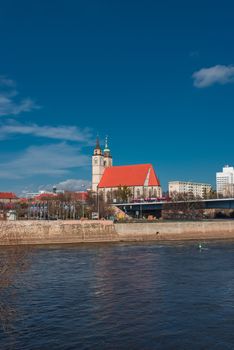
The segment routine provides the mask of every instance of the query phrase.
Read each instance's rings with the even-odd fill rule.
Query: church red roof
[[[117,166],[110,167],[105,169],[104,173],[98,186],[100,188],[108,188],[122,186],[130,186],[128,187],[137,186],[144,186],[149,172],[149,179],[148,186],[160,186],[160,183],[151,164],[138,164],[140,165]]]

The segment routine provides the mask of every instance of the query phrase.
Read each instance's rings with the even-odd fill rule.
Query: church
[[[127,186],[131,192],[131,199],[150,198],[157,198],[162,196],[162,192],[159,180],[151,164],[143,164],[120,166],[113,166],[113,160],[108,144],[107,137],[105,141],[105,147],[103,151],[100,146],[99,139],[97,138],[95,147],[92,158],[92,190],[94,193],[103,194],[105,199],[114,200],[116,192],[120,187]]]

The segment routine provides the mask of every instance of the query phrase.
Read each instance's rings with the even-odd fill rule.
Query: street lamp
[[[83,183],[81,186],[82,190],[83,188],[82,193],[82,216],[84,219],[84,189],[85,185]]]

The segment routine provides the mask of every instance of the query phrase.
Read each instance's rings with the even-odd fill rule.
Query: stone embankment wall
[[[96,242],[118,241],[119,240],[112,221],[0,221],[0,245],[17,244],[41,244],[64,243]]]
[[[129,223],[115,224],[111,221],[103,221],[98,221],[7,221],[0,221],[0,245],[19,244],[42,244],[65,243],[105,242],[143,241],[171,240],[214,239],[234,239],[234,221],[212,221],[190,222],[168,222],[146,223]]]
[[[181,240],[204,239],[219,239],[234,238],[234,221],[228,220],[221,220],[207,221],[183,222],[169,222],[147,223],[146,224],[142,223],[119,224],[115,225],[116,231],[120,237],[127,241],[138,240]]]

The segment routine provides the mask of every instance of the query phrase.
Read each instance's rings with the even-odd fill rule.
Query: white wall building
[[[220,194],[224,196],[228,196],[233,197],[234,195],[234,167],[231,167],[227,165],[223,168],[223,171],[221,172],[217,172],[216,175],[216,186],[217,194]]]
[[[106,136],[105,147],[104,152],[102,152],[99,141],[98,137],[96,141],[96,145],[92,158],[92,191],[97,193],[97,189],[104,172],[106,168],[112,167],[113,163],[112,157],[110,151],[108,147],[108,141]]]
[[[173,181],[169,182],[169,196],[176,192],[177,193],[186,193],[194,195],[196,197],[198,196],[202,198],[211,191],[211,186],[210,184],[202,183],[189,182],[181,181]]]

